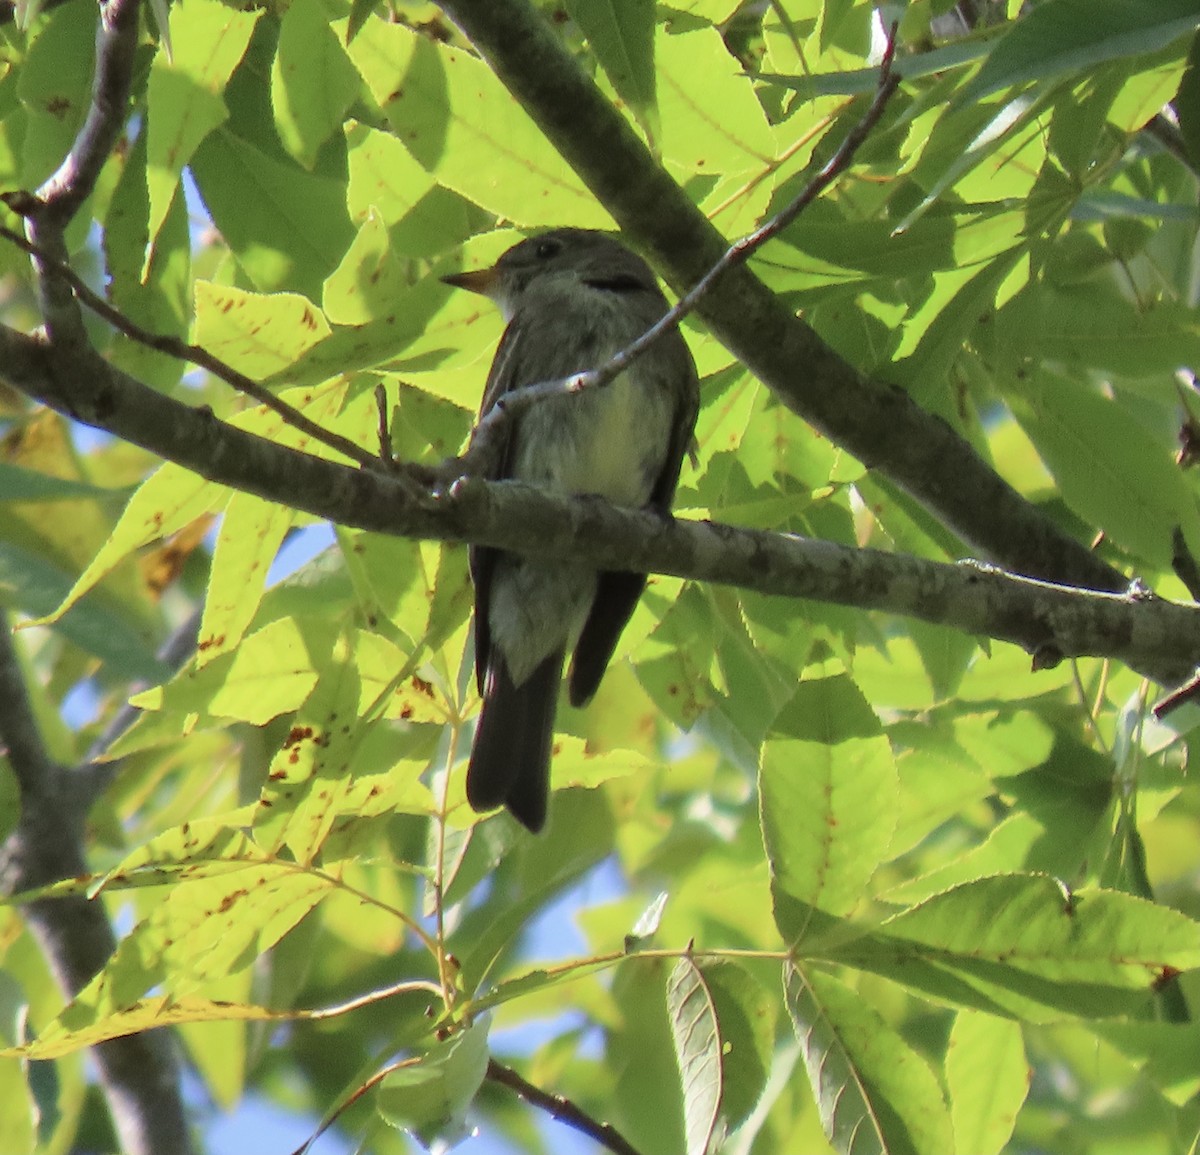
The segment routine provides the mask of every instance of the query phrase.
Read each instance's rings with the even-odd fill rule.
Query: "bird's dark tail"
[[[502,656],[494,651],[469,761],[466,786],[468,801],[475,810],[486,810],[505,805],[516,819],[534,833],[543,827],[547,812],[551,750],[557,699],[565,654],[561,651],[547,657],[520,686],[514,685]]]

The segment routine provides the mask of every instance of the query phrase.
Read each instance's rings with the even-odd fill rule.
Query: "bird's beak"
[[[500,278],[498,271],[494,267],[478,270],[466,271],[441,277],[443,283],[493,298],[499,286]]]

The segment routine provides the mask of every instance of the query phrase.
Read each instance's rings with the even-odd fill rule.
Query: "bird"
[[[646,575],[574,561],[537,559],[478,545],[470,550],[469,565],[475,593],[474,636],[476,675],[482,705],[467,763],[467,800],[477,813],[503,807],[530,832],[540,832],[547,818],[554,723],[566,654],[573,654],[567,680],[569,702],[579,708],[592,699],[647,581]],[[685,455],[690,451],[699,403],[699,380],[693,358],[678,328],[669,329],[608,385],[541,397],[510,419],[488,475],[491,480],[511,479],[564,495],[597,495],[621,506],[669,512]],[[445,283],[490,297],[507,322],[488,374],[480,411],[481,422],[502,397],[525,386],[559,380],[599,366],[646,331],[668,311],[669,305],[647,263],[606,232],[560,227],[530,237],[509,248],[492,267],[443,277]]]

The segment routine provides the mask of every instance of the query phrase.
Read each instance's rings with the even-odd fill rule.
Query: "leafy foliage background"
[[[117,439],[85,437],[62,417],[6,391],[0,487],[0,602],[49,626],[18,635],[28,688],[51,757],[75,767],[132,691],[141,713],[103,752],[119,762],[87,826],[91,878],[58,887],[95,895],[126,933],[106,968],[66,1005],[15,904],[0,915],[7,1058],[0,1059],[0,1147],[65,1152],[100,1127],[80,1048],[131,1031],[173,1023],[207,1092],[225,1108],[249,1090],[321,1116],[388,1063],[399,1064],[336,1125],[376,1152],[458,1134],[467,1118],[531,1151],[555,1149],[522,1102],[488,1078],[489,1034],[550,1019],[548,1039],[508,1056],[526,1079],[614,1126],[641,1152],[1109,1150],[1194,1151],[1200,1047],[1188,1014],[1199,957],[1200,804],[1185,772],[1194,705],[1156,722],[1146,679],[1100,657],[1034,670],[1024,652],[940,626],[657,576],[592,710],[560,712],[551,825],[541,839],[467,810],[460,767],[475,710],[464,548],[335,527],[333,545],[281,582],[267,581],[275,555],[310,515],[218,484]],[[873,91],[884,23],[898,18],[902,86],[849,171],[751,266],[841,356],[937,413],[1064,532],[1163,597],[1189,597],[1172,569],[1174,533],[1200,551],[1196,481],[1177,445],[1200,415],[1193,384],[1200,103],[1189,61],[1200,16],[1186,0],[993,2],[970,34],[947,36],[950,3],[914,3],[567,0],[538,10],[692,200],[728,238],[749,232],[792,199],[856,120]],[[434,465],[463,446],[502,321],[476,299],[440,285],[438,274],[489,262],[527,229],[563,224],[612,228],[611,217],[436,4],[298,0],[240,10],[214,0],[183,0],[140,28],[133,103],[122,137],[68,234],[75,266],[137,325],[194,342],[365,449],[377,443],[376,385],[386,388],[395,455]],[[953,562],[973,551],[914,498],[793,415],[696,322],[687,322],[705,403],[677,514]],[[4,25],[0,110],[0,187],[35,189],[63,162],[90,104],[97,9],[73,0]],[[329,457],[332,451],[183,362],[96,322],[88,332],[112,363],[165,394],[281,444]],[[0,245],[6,324],[37,324],[36,284],[25,254]],[[568,912],[585,946],[567,959],[531,955],[529,929]],[[155,649],[197,607],[196,654],[173,672]],[[88,726],[62,720],[84,686],[99,704]],[[589,903],[588,880],[617,873],[621,895]],[[16,786],[6,773],[0,819],[16,824]]]

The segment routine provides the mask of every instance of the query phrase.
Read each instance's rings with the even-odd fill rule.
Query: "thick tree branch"
[[[341,524],[393,535],[472,543],[555,557],[571,557],[611,568],[615,557],[629,569],[728,584],[765,593],[837,603],[901,614],[1022,645],[1044,667],[1065,656],[1112,656],[1164,682],[1177,683],[1193,668],[1200,649],[1200,610],[1136,593],[1118,594],[1073,589],[1017,577],[985,565],[937,563],[918,558],[706,522],[670,521],[648,512],[618,509],[596,499],[567,499],[515,484],[463,479],[446,491],[415,496],[411,485],[381,471],[358,470],[290,449],[221,422],[209,410],[190,407],[149,389],[94,355],[66,377],[56,377],[42,341],[0,326],[0,376],[17,389],[67,415],[106,430],[213,480]]]
[[[868,110],[849,132],[831,158],[784,208],[751,234],[728,248],[719,261],[651,327],[599,367],[575,374],[563,380],[531,384],[503,395],[480,420],[474,429],[469,450],[462,463],[463,473],[489,474],[485,465],[503,444],[503,430],[520,413],[547,396],[601,387],[614,380],[667,332],[677,329],[684,317],[692,313],[716,282],[733,266],[744,263],[760,247],[783,231],[849,167],[854,155],[880,119],[899,82],[892,70],[896,43],[897,25],[892,26],[875,96]]]
[[[696,309],[715,336],[789,407],[873,469],[878,469],[926,505],[975,548],[1011,570],[1053,581],[1110,590],[1123,589],[1125,578],[1063,532],[1003,481],[947,423],[925,412],[902,390],[870,381],[838,355],[743,265],[729,270]],[[651,155],[632,128],[573,59],[529,0],[439,0],[440,7],[469,37],[498,76],[628,235],[653,257],[676,290],[683,293],[715,266],[730,246]]]
[[[81,777],[54,762],[44,746],[31,707],[6,616],[0,612],[0,738],[18,784],[21,805],[18,825],[0,849],[0,890],[9,895],[87,873],[82,847],[85,818],[93,794]],[[92,1049],[116,1129],[126,1155],[185,1155],[192,1150],[179,1089],[179,1071],[172,1038],[167,1032],[152,1031],[102,1043]],[[61,989],[69,996],[81,990],[108,960],[117,943],[102,902],[76,897],[34,900],[22,907],[26,922],[46,957]]]

